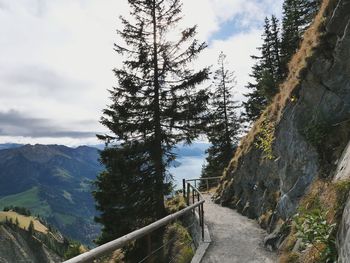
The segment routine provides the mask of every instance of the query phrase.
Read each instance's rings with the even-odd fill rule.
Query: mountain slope
[[[29,208],[34,215],[36,213],[58,228],[64,235],[80,241],[87,244],[92,244],[92,240],[99,231],[99,227],[94,223],[93,218],[96,213],[94,205],[94,201],[91,194],[92,186],[91,182],[95,179],[102,167],[98,161],[98,149],[83,146],[75,149],[64,146],[54,145],[26,145],[18,148],[0,150],[0,209],[10,205]]]
[[[350,253],[344,242],[350,235],[348,228],[349,217],[340,225],[340,219],[343,213],[344,202],[347,198],[349,175],[342,178],[343,182],[339,182],[336,175],[341,168],[337,167],[341,156],[350,139],[350,54],[349,50],[350,40],[350,0],[324,0],[321,10],[310,29],[305,33],[303,42],[299,50],[290,63],[290,75],[282,86],[280,92],[248,134],[241,142],[237,151],[225,173],[217,194],[217,201],[227,206],[237,209],[244,214],[252,218],[258,219],[261,225],[273,233],[266,241],[271,247],[280,249],[290,257],[280,262],[327,262],[317,256],[323,256],[327,253],[335,253],[336,229],[343,229],[337,234],[341,237],[338,241],[341,253],[340,262],[349,262]],[[305,230],[305,218],[315,220],[314,226],[319,227],[323,222],[327,222],[327,239],[313,246],[314,240],[304,240],[296,242]],[[311,243],[307,249],[300,244]],[[334,231],[329,227],[335,224]],[[311,233],[318,234],[317,229]],[[298,218],[294,217],[298,211]],[[320,250],[322,255],[317,255]]]

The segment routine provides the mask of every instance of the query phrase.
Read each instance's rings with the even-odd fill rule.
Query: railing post
[[[201,220],[202,226],[201,224],[202,236],[202,241],[204,241],[204,206],[203,204],[199,205],[201,206]]]
[[[207,188],[207,192],[209,192],[209,179],[207,179],[206,182]]]
[[[200,195],[198,191],[197,193],[197,200],[199,203],[200,199]],[[198,213],[199,217],[201,213],[200,209],[200,206],[198,206]]]
[[[197,188],[197,180],[194,181],[195,185],[195,188]]]
[[[192,190],[192,199],[193,205],[195,202],[195,192],[193,188]]]
[[[183,179],[183,197],[186,198],[186,179]]]
[[[189,206],[190,202],[190,185],[191,184],[187,183],[187,199],[186,197],[187,206]]]
[[[147,237],[147,251],[148,255],[150,255],[152,254],[152,241],[151,234],[148,234]],[[152,256],[150,256],[150,257],[147,262],[151,263],[152,261],[153,263],[153,259]]]

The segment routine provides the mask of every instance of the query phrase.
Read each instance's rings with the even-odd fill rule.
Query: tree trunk
[[[157,29],[156,6],[156,0],[153,0],[153,8],[152,12],[153,26],[153,45],[154,72],[154,121],[155,125],[154,130],[154,156],[153,156],[156,173],[156,182],[155,189],[156,193],[157,206],[156,210],[158,219],[165,216],[164,195],[163,184],[164,186],[164,166],[163,162],[162,139],[161,121],[160,110],[160,98],[159,100],[160,90],[159,77],[158,58]]]

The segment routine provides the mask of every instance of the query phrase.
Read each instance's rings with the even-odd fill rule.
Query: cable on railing
[[[185,242],[181,244],[183,247],[191,244],[192,243],[194,242],[192,240],[188,242]],[[168,263],[172,263],[176,258],[176,256],[172,258]]]
[[[177,239],[177,237],[174,237],[164,244],[151,252],[151,253],[142,259],[143,260],[138,261],[138,263],[142,263],[146,261],[148,259],[153,256],[163,248],[167,246],[168,244]],[[195,223],[192,223],[192,224],[186,227],[182,226],[187,229],[195,225]],[[192,239],[190,243],[194,242],[192,241]]]
[[[183,194],[187,199],[187,207],[179,211],[169,215],[151,224],[140,229],[134,231],[124,236],[93,249],[69,260],[65,261],[65,263],[80,263],[91,262],[116,250],[124,247],[131,242],[151,233],[156,230],[176,220],[191,211],[195,213],[196,208],[198,207],[199,217],[199,224],[201,228],[202,236],[202,240],[204,240],[204,206],[203,204],[205,201],[202,195],[199,190],[188,182],[187,183],[187,195],[185,196],[185,190]],[[190,197],[189,193],[192,188],[192,200],[193,204],[190,206]],[[195,192],[197,196],[197,202],[195,202]],[[157,248],[155,253],[162,248]]]

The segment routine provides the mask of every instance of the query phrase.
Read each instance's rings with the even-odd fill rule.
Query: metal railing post
[[[206,182],[207,188],[207,192],[209,192],[209,179],[207,179]]]

